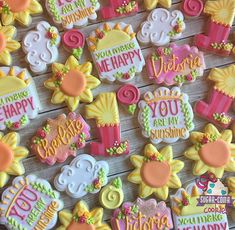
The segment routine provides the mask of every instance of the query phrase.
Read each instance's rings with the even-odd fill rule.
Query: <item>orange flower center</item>
[[[13,160],[14,153],[13,152],[9,146],[1,142],[0,143],[0,171],[5,171],[11,164]]]
[[[61,91],[65,94],[72,97],[76,97],[78,96],[85,90],[87,82],[85,75],[80,71],[75,69],[73,70],[69,70],[69,71],[63,78],[63,79],[60,89],[61,87]]]
[[[144,182],[149,186],[154,188],[158,188],[162,187],[167,184],[168,181],[170,177],[171,171],[169,164],[166,162],[151,161],[151,162],[144,163],[141,169],[141,175]]]
[[[6,3],[9,7],[10,11],[15,13],[24,11],[24,10],[28,9],[28,8],[30,4],[31,0],[5,0]]]
[[[91,224],[89,224],[83,223],[85,224],[75,222],[74,220],[73,222],[71,222],[69,226],[68,226],[66,230],[95,230],[95,226]]]
[[[216,167],[216,168],[224,166],[228,163],[231,156],[231,154],[229,146],[225,141],[221,140],[216,140],[218,141],[208,143],[202,146],[199,152],[199,154],[202,160],[208,165],[212,167]]]
[[[7,44],[6,43],[6,38],[4,34],[2,33],[0,33],[0,53],[5,49]]]

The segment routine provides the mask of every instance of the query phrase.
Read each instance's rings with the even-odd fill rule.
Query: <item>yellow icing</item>
[[[146,8],[148,10],[154,10],[152,9],[156,8],[157,4],[159,4],[164,7],[166,8],[170,8],[172,4],[172,0],[143,0]]]

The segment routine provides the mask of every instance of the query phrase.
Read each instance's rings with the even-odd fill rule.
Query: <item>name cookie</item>
[[[60,174],[55,177],[54,184],[58,191],[64,191],[71,197],[76,198],[80,198],[84,196],[89,193],[95,194],[99,192],[102,187],[108,183],[107,176],[109,172],[109,168],[108,164],[104,161],[96,161],[93,157],[89,155],[84,154],[78,156],[72,161],[70,165],[62,167]]]
[[[28,71],[19,67],[0,67],[0,130],[4,130],[7,128],[14,130],[17,130],[22,128],[29,124],[29,119],[33,119],[37,116],[39,111],[41,108],[39,99],[34,82]]]
[[[141,50],[132,27],[133,26],[123,23],[105,23],[94,31],[90,35],[87,39],[87,43],[90,50],[101,80],[106,80],[110,82],[113,82],[117,80],[121,82],[127,82],[131,80],[135,77],[136,73],[140,73],[145,65],[145,61]]]
[[[35,73],[42,73],[46,71],[47,69],[47,65],[51,64],[57,60],[58,56],[58,48],[60,41],[60,37],[59,32],[56,27],[51,26],[50,24],[45,21],[42,21],[37,24],[36,30],[28,32],[23,40],[22,47],[24,51],[27,55],[26,57],[26,61],[30,64],[30,69]]]
[[[176,142],[179,139],[187,139],[189,136],[189,132],[194,129],[193,118],[193,112],[187,95],[181,92],[180,88],[176,87],[170,89],[163,87],[161,87],[153,92],[147,92],[144,96],[144,100],[140,101],[139,104],[140,111],[138,117],[139,122],[142,128],[142,133],[146,138],[150,138],[152,143],[157,144],[161,142],[170,143]]]
[[[158,4],[166,8],[170,8],[172,4],[172,0],[143,0],[145,6],[147,10],[152,10],[157,7]]]
[[[181,85],[186,82],[193,82],[199,77],[203,75],[204,70],[206,67],[203,53],[199,51],[196,47],[191,47],[188,45],[177,46],[176,44],[172,44],[168,47],[161,47],[157,48],[155,52],[148,56],[146,65],[149,78],[154,81],[158,84],[175,85]]]
[[[86,142],[90,137],[90,128],[88,124],[84,120],[81,115],[78,115],[74,113],[69,113],[67,117],[64,113],[54,120],[52,119],[48,119],[46,125],[39,129],[38,129],[36,134],[33,138],[31,147],[33,152],[37,155],[42,162],[47,164],[52,165],[56,162],[62,163],[70,156],[76,156],[78,150],[85,147]]]
[[[166,206],[165,202],[162,201],[158,203],[155,199],[150,199],[145,201],[139,198],[133,203],[129,202],[125,202],[120,209],[115,210],[111,219],[111,222],[113,230],[122,230],[131,229],[132,226],[134,226],[138,229],[155,230],[168,230],[173,228],[173,224],[171,216],[171,209]]]
[[[163,46],[167,44],[172,40],[175,40],[181,37],[182,33],[185,29],[184,17],[181,11],[175,10],[171,12],[163,8],[157,8],[150,13],[146,21],[141,24],[141,28],[139,32],[137,34],[138,41],[145,45],[150,44],[152,44],[156,46]]]
[[[18,177],[13,180],[12,186],[8,188],[3,192],[2,197],[2,201],[0,205],[0,223],[5,225],[8,229],[24,229],[47,230],[52,229],[56,225],[58,213],[64,206],[62,201],[60,201],[60,195],[57,191],[53,190],[50,184],[44,179],[40,179],[33,175],[29,175],[26,177]]]
[[[97,19],[97,15],[96,11],[98,11],[100,7],[100,4],[98,0],[46,0],[46,8],[53,18],[54,22],[58,24],[62,24],[63,27],[67,29],[71,29],[75,26],[77,27],[81,27],[87,25],[89,20],[93,21]]]
[[[181,7],[182,11],[186,17],[196,17],[200,16],[200,15],[203,11],[204,7],[204,3],[203,0],[183,0],[182,5]]]

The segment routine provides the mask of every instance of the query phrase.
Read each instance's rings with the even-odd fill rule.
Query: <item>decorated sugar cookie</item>
[[[204,132],[191,132],[190,139],[193,144],[190,148],[185,151],[184,155],[195,162],[193,169],[193,175],[202,175],[208,171],[214,173],[217,178],[222,178],[224,171],[235,172],[235,161],[233,155],[233,149],[235,146],[232,142],[232,130],[225,130],[220,133],[214,125],[208,124],[205,128]]]
[[[228,38],[231,30],[235,14],[235,0],[219,0],[215,1],[211,0],[207,0],[205,4],[204,13],[210,15],[210,19],[207,26],[207,31],[206,35],[202,34],[195,35],[195,45],[199,48],[223,56],[229,56],[233,48],[233,44],[228,42]]]
[[[142,128],[142,133],[146,138],[150,138],[151,142],[155,144],[162,142],[171,143],[175,142],[179,139],[187,139],[189,136],[189,132],[194,129],[193,118],[193,112],[187,95],[181,92],[180,88],[176,87],[169,89],[164,87],[160,87],[153,92],[147,92],[144,96],[144,100],[140,101],[139,104],[140,111],[138,117],[139,122]]]
[[[48,119],[46,124],[41,128],[37,130],[36,134],[33,138],[31,148],[33,152],[37,155],[41,162],[46,163],[52,166],[56,161],[61,163],[65,161],[69,156],[76,156],[78,150],[85,147],[86,142],[90,137],[90,127],[81,116],[71,112],[67,116],[64,114],[60,115],[55,119]]]
[[[197,101],[194,108],[195,113],[199,116],[211,122],[216,125],[226,128],[230,125],[232,121],[232,117],[229,116],[228,113],[233,103],[235,97],[235,93],[234,89],[235,85],[235,65],[231,65],[224,68],[216,68],[212,69],[208,77],[209,80],[215,82],[214,86],[211,90],[207,102],[203,101]]]
[[[182,33],[185,29],[185,26],[183,14],[179,10],[175,10],[171,12],[163,8],[157,8],[150,13],[146,21],[145,21],[141,24],[141,28],[137,35],[138,41],[144,45],[151,44],[152,44],[156,46],[163,46],[167,44],[172,40],[175,40],[181,37]]]
[[[82,102],[89,103],[93,101],[93,96],[91,90],[97,87],[101,82],[95,77],[91,75],[92,69],[92,64],[89,62],[80,65],[78,61],[74,56],[70,56],[64,65],[59,63],[54,63],[52,66],[52,77],[48,80],[44,82],[45,87],[49,89],[54,91],[51,101],[54,104],[60,104],[65,102],[70,110],[73,111],[77,109],[80,101]]]
[[[172,0],[143,0],[144,3],[147,10],[153,10],[158,4],[166,8],[170,8],[172,4]]]
[[[97,15],[96,11],[98,11],[100,7],[100,5],[99,0],[46,0],[46,7],[48,11],[52,17],[55,23],[60,24],[62,24],[63,27],[67,29],[71,29],[75,26],[76,27],[81,27],[87,25],[89,20],[93,21],[97,19]]]
[[[198,77],[202,76],[205,68],[206,68],[203,53],[199,51],[196,47],[191,47],[188,45],[177,46],[176,44],[172,44],[168,47],[161,47],[157,48],[155,52],[148,56],[146,65],[149,78],[153,80],[158,84],[162,84],[163,83],[167,85],[181,85],[186,82],[191,82],[195,81]]]
[[[78,60],[80,60],[83,52],[83,50],[85,43],[85,37],[83,33],[80,30],[76,29],[72,29],[65,32],[64,33],[62,37],[62,42],[65,49],[72,53]]]
[[[155,199],[150,199],[145,201],[139,198],[134,203],[128,202],[124,203],[121,208],[115,210],[111,219],[112,230],[124,230],[131,229],[133,225],[138,229],[164,230],[168,230],[173,228],[173,224],[171,216],[171,209],[166,206],[165,202],[162,201],[158,203]]]
[[[136,155],[131,155],[130,159],[132,163],[135,167],[135,170],[129,174],[128,179],[131,183],[139,184],[139,194],[141,198],[145,198],[153,194],[158,198],[164,200],[168,199],[169,188],[173,188],[173,189],[181,187],[181,182],[177,174],[177,173],[181,171],[184,166],[183,162],[179,160],[173,160],[173,151],[171,146],[165,147],[159,151],[151,144],[147,144],[144,149],[144,156]]]
[[[88,205],[83,201],[79,201],[72,212],[68,210],[62,210],[59,214],[59,218],[62,225],[56,230],[77,230],[81,229],[92,230],[111,230],[111,228],[106,224],[102,222],[103,216],[103,209],[101,208],[96,208],[91,211],[89,211]]]
[[[107,162],[103,161],[96,161],[92,156],[85,154],[76,157],[69,165],[62,167],[61,173],[57,175],[54,181],[55,188],[59,191],[64,191],[71,197],[76,198],[80,198],[84,196],[89,193],[95,194],[99,192],[101,188],[107,184],[108,182],[107,176],[109,172],[109,166]]]
[[[98,142],[90,142],[90,154],[100,156],[118,156],[129,153],[129,142],[126,140],[121,142],[121,133],[119,115],[118,106],[116,97],[116,93],[100,93],[92,104],[86,106],[86,119],[95,119],[97,128],[99,133],[99,137],[100,141]]]
[[[22,43],[22,47],[24,51],[27,55],[26,57],[26,61],[30,64],[30,69],[35,73],[42,73],[46,71],[48,65],[53,63],[57,60],[58,56],[58,48],[60,41],[60,37],[59,32],[56,27],[52,26],[48,23],[46,21],[42,21],[37,24],[36,30],[31,31],[27,33]]]
[[[60,195],[57,191],[53,190],[50,184],[44,179],[40,179],[33,175],[29,175],[26,177],[18,177],[14,179],[12,185],[3,192],[2,197],[2,201],[0,204],[0,224],[4,224],[8,229],[27,230],[31,229],[40,230],[47,230],[52,229],[56,224],[58,216],[58,212],[64,207],[63,203],[60,199]]]
[[[203,11],[204,7],[204,3],[203,1],[205,0],[183,0],[181,9],[182,9],[183,14],[187,17],[196,17],[200,16],[200,15]]]
[[[0,184],[0,188],[1,188],[6,185],[9,179],[9,175],[13,175],[15,176],[22,175],[26,172],[22,163],[22,160],[28,156],[29,151],[25,148],[21,146],[19,146],[20,141],[20,137],[18,133],[14,132],[9,133],[4,136],[4,134],[0,132]]]
[[[3,25],[8,25],[12,24],[16,21],[22,25],[24,26],[28,26],[31,24],[32,20],[31,15],[35,15],[39,14],[43,12],[43,10],[38,0],[2,0],[0,3],[0,10],[1,20]]]
[[[115,209],[119,207],[120,207],[123,202],[124,198],[124,194],[122,188],[122,182],[120,178],[118,178],[120,177],[116,178],[107,185],[104,187],[102,189],[99,194],[99,199],[100,203],[104,208],[109,209]]]
[[[107,20],[121,17],[128,16],[132,15],[138,12],[138,2],[135,0],[109,0],[109,5],[102,8],[101,9],[101,15],[103,19]]]
[[[41,108],[35,85],[29,73],[26,69],[22,69],[18,67],[0,67],[0,130],[3,130],[7,128],[14,130],[17,130],[22,128],[29,124],[29,119],[33,119],[37,116],[39,111]]]
[[[133,26],[123,23],[105,23],[95,30],[90,35],[87,39],[87,43],[90,50],[101,80],[106,80],[110,82],[118,81],[123,82],[127,82],[131,80],[135,77],[136,73],[140,73],[145,65],[145,61],[141,50],[132,27]]]

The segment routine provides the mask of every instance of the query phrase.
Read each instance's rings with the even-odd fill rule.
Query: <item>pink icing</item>
[[[119,102],[125,105],[130,105],[138,103],[138,102],[140,99],[140,93],[139,89],[135,86],[130,84],[126,84],[128,85],[125,85],[120,88],[119,89],[117,93],[117,98]]]
[[[83,33],[80,30],[76,29],[72,29],[65,32],[62,37],[62,41],[65,47],[70,49],[83,48],[85,44],[85,37]]]
[[[204,6],[204,5],[202,0],[184,0],[182,4],[182,10],[185,15],[189,17],[197,17],[202,13]]]

